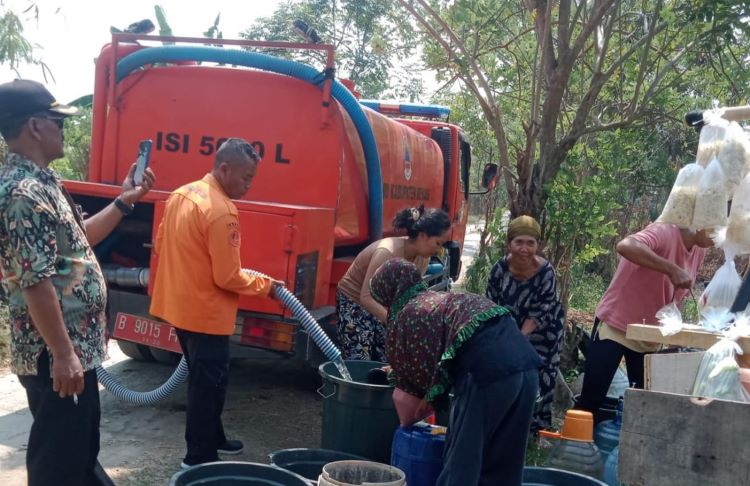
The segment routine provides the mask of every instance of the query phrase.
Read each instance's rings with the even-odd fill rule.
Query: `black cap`
[[[704,125],[703,112],[702,110],[694,110],[689,112],[685,116],[685,120],[687,125],[695,127],[701,127]]]
[[[16,79],[11,82],[0,84],[0,123],[20,119],[37,113],[48,112],[64,116],[70,116],[79,114],[79,108],[62,104],[56,101],[52,94],[41,84],[32,80]]]

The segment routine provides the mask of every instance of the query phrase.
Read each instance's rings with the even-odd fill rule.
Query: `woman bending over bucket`
[[[437,482],[438,486],[504,485],[509,486],[521,485],[528,432],[538,385],[538,369],[541,363],[537,353],[519,329],[506,309],[481,296],[462,293],[435,292],[427,290],[415,265],[402,259],[394,259],[385,263],[370,280],[370,287],[373,298],[388,310],[386,346],[386,353],[391,369],[391,380],[396,386],[396,393],[409,394],[429,404],[445,399],[448,392],[453,389],[454,398],[451,408],[443,469]],[[399,409],[399,416],[407,415]]]
[[[383,263],[392,258],[403,258],[415,264],[419,270],[420,275],[426,271],[431,256],[437,254],[449,237],[451,224],[448,214],[440,209],[427,209],[421,207],[404,209],[397,214],[393,222],[394,229],[406,230],[407,236],[385,238],[374,242],[360,252],[338,285],[338,289],[336,297],[339,341],[344,359],[359,360],[385,361],[384,352],[386,309],[372,298],[367,283],[375,272]]]

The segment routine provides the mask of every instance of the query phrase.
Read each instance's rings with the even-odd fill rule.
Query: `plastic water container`
[[[269,458],[271,465],[290,471],[310,480],[317,480],[321,473],[324,466],[329,463],[346,460],[367,460],[363,457],[334,450],[320,449],[294,448],[276,451],[270,454]]]
[[[391,460],[392,465],[404,471],[408,486],[434,486],[442,469],[443,462],[442,457],[445,445],[445,428],[437,427],[426,424],[419,423],[414,426],[397,428],[393,438]]]
[[[603,478],[603,459],[593,440],[593,417],[590,412],[575,410],[567,410],[561,434],[548,431],[540,431],[540,435],[550,438],[555,439],[555,443],[551,449],[545,465],[550,467],[579,473],[599,479]]]
[[[240,486],[263,485],[286,486],[309,486],[308,481],[294,473],[268,465],[246,462],[219,461],[195,466],[177,473],[170,479],[169,486]]]
[[[391,446],[394,432],[400,423],[392,399],[393,386],[368,383],[368,374],[371,369],[382,367],[384,363],[352,360],[345,363],[354,381],[343,380],[333,362],[327,362],[319,366],[319,373],[323,379],[323,384],[318,391],[323,398],[323,408],[321,442],[322,448],[355,454],[382,463],[388,463],[391,455]]]
[[[622,424],[623,399],[620,397],[618,404],[617,411],[614,419],[600,422],[596,427],[594,435],[594,441],[602,455],[602,460],[605,462],[609,454],[614,448],[618,446]]]
[[[622,486],[622,484],[618,481],[617,477],[619,456],[619,445],[610,452],[605,462],[604,471],[604,479],[608,486]]]
[[[523,486],[606,486],[606,483],[592,477],[573,472],[550,468],[530,467],[525,467],[523,475]]]
[[[341,461],[326,464],[318,480],[318,486],[346,486],[357,485],[378,486],[406,486],[405,473],[399,469],[385,464],[366,461]]]

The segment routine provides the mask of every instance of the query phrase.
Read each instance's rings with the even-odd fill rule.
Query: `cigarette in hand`
[[[73,395],[73,397],[74,405],[78,406],[78,396],[75,392]]]

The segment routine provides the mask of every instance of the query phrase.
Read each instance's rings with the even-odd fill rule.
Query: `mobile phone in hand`
[[[136,186],[142,184],[144,172],[148,166],[152,144],[152,140],[142,140],[139,145],[135,171],[133,177],[134,183]]]

